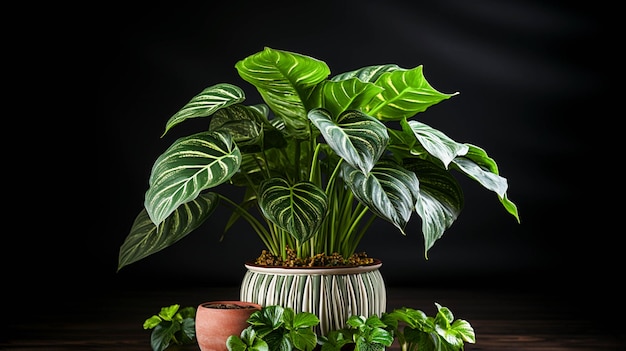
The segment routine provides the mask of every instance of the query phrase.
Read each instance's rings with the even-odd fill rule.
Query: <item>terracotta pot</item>
[[[223,301],[212,301],[201,303],[197,308],[195,320],[195,324],[196,338],[201,351],[228,351],[226,344],[228,337],[232,335],[240,336],[241,332],[250,325],[246,322],[252,313],[261,309],[261,305],[250,302],[225,300]]]
[[[379,269],[383,263],[379,260],[375,260],[374,264],[352,267],[301,267],[293,268],[260,266],[249,263],[245,264],[247,271],[241,284],[240,295],[241,300],[250,301],[266,306],[271,305],[277,305],[293,308],[296,313],[304,311],[314,313],[320,320],[320,324],[314,328],[316,333],[326,336],[329,331],[343,328],[351,315],[362,315],[368,317],[372,315],[381,316],[386,309],[386,289],[384,281]]]

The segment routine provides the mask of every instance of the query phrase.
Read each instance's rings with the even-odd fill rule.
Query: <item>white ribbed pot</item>
[[[263,306],[276,305],[293,308],[295,312],[309,312],[315,314],[320,320],[320,324],[315,330],[322,335],[327,335],[328,331],[341,329],[345,326],[348,318],[352,315],[362,315],[368,317],[375,314],[380,317],[386,309],[386,287],[382,276],[379,270],[382,264],[378,259],[373,264],[369,265],[353,267],[300,267],[292,268],[260,266],[248,263],[245,266],[247,270],[242,281],[239,298],[243,301],[249,301]]]

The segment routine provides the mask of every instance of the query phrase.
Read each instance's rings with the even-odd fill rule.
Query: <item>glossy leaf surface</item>
[[[328,201],[326,193],[314,184],[310,182],[301,182],[291,186],[284,179],[276,178],[272,178],[261,183],[259,190],[259,204],[265,216],[282,229],[288,232],[300,242],[304,242],[312,237],[320,227],[323,220],[326,216],[328,205]]]
[[[346,164],[342,164],[342,177],[356,197],[372,211],[377,215],[393,224],[404,234],[404,228],[410,217],[419,192],[420,186],[416,175],[393,162],[388,161],[378,163],[368,175]]]
[[[234,85],[226,83],[222,83],[206,88],[200,93],[194,97],[167,121],[164,134],[168,132],[174,126],[190,118],[203,117],[209,116],[221,108],[226,107],[241,102],[245,100],[245,94],[242,89]]]
[[[320,109],[314,109],[309,114],[309,118],[320,131],[325,140],[334,151],[347,162],[354,167],[359,169],[364,173],[368,173],[381,156],[386,146],[389,139],[386,127],[380,122],[374,118],[366,115],[359,111],[351,110],[341,114],[335,123],[327,111]]]
[[[144,208],[136,218],[127,237],[120,248],[118,262],[118,271],[123,267],[162,250],[180,240],[202,224],[213,212],[218,204],[218,196],[214,193],[210,193],[201,195],[195,199],[184,204],[178,207],[161,225],[156,226],[152,221]]]
[[[145,197],[145,207],[152,221],[158,225],[181,205],[196,198],[202,190],[214,187],[227,181],[238,169],[241,162],[241,155],[239,149],[232,141],[230,135],[217,132],[203,132],[179,139],[158,158],[154,164],[149,182],[150,186]]]

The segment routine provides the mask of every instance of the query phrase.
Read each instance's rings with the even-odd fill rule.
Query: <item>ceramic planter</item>
[[[239,336],[244,329],[248,327],[247,320],[253,312],[261,309],[261,305],[255,303],[240,301],[211,301],[200,304],[197,308],[195,320],[196,338],[201,351],[228,351],[226,344],[227,338],[231,335],[235,335]]]
[[[328,331],[340,329],[345,326],[346,320],[352,315],[362,315],[367,317],[375,314],[381,316],[386,308],[386,287],[379,269],[382,263],[376,260],[374,264],[355,267],[328,267],[292,268],[259,266],[249,263],[245,265],[247,270],[242,281],[240,292],[241,300],[254,302],[263,306],[276,305],[293,308],[295,312],[310,312],[319,317],[320,323],[316,331],[322,335],[326,335]]]

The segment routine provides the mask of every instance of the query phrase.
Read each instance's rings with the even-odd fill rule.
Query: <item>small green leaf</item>
[[[154,315],[147,319],[146,319],[143,325],[143,328],[146,329],[152,329],[158,325],[162,320],[159,316],[155,315]]]
[[[184,319],[188,318],[195,319],[195,317],[197,309],[196,307],[188,306],[179,310],[179,312]]]
[[[226,342],[226,345],[229,351],[269,351],[268,344],[264,340],[257,336],[255,329],[251,325],[241,332],[241,336],[233,335],[229,336]]]
[[[179,309],[180,305],[176,304],[174,304],[166,307],[162,307],[159,313],[159,317],[160,317],[164,320],[168,321],[172,321],[174,318]]]
[[[161,323],[154,328],[151,334],[151,344],[153,351],[162,351],[166,349],[171,344],[175,334],[177,332],[180,330],[180,326],[178,323],[174,323],[165,321]]]
[[[231,335],[227,338],[226,345],[229,351],[244,351],[248,350],[247,346],[246,345],[240,337],[236,335]]]
[[[311,328],[306,329],[300,328],[289,332],[289,338],[294,347],[298,350],[309,351],[313,350],[317,344],[317,336]]]
[[[196,334],[195,331],[195,318],[184,318],[181,322],[181,328],[180,332],[181,336],[178,341],[182,344],[189,344],[194,342]]]
[[[273,331],[283,326],[284,322],[282,317],[284,312],[284,308],[278,305],[271,305],[269,306],[265,306],[261,311],[256,311],[248,318],[248,322],[253,326],[256,333],[259,337],[264,338]]]
[[[296,314],[295,315],[293,321],[293,327],[296,328],[307,328],[315,326],[319,324],[320,322],[319,318],[314,314],[309,312],[300,312]]]

